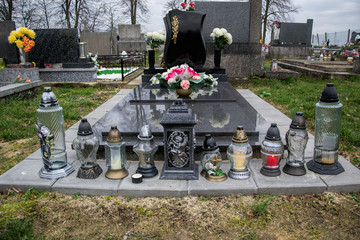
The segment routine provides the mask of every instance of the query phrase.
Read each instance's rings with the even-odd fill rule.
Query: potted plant
[[[20,27],[19,30],[15,31],[11,31],[10,35],[8,36],[8,40],[11,44],[15,43],[19,50],[20,54],[20,64],[25,64],[27,60],[27,54],[31,49],[31,48],[35,46],[35,42],[31,39],[35,39],[35,33],[33,30],[25,28],[26,27]]]
[[[214,28],[212,34],[211,32],[210,37],[212,37],[214,41],[214,49],[215,47],[214,54],[214,58],[215,68],[220,68],[221,56],[221,52],[225,45],[226,44],[232,44],[232,36],[230,33],[229,34],[225,28]]]

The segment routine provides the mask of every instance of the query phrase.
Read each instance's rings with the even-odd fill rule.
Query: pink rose
[[[190,86],[190,82],[187,80],[182,80],[180,83],[181,88],[185,90],[188,90]]]
[[[189,7],[193,8],[195,5],[193,2],[190,2],[189,5]]]
[[[167,75],[166,80],[168,80],[175,77],[175,72],[173,71],[171,72]]]
[[[190,77],[197,76],[200,74],[196,73],[196,71],[195,71],[189,67],[188,66],[188,70]]]
[[[194,80],[199,80],[201,77],[197,75],[196,75],[192,77]]]
[[[184,10],[186,6],[186,5],[183,1],[181,4],[181,6]]]

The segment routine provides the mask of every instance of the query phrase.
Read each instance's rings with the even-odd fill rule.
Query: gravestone
[[[77,63],[79,58],[79,40],[78,36],[77,29],[34,29],[36,36],[36,43],[30,52],[29,56],[29,60],[36,63],[38,66],[42,66],[46,63]]]
[[[204,65],[206,58],[205,42],[202,36],[202,29],[204,20],[206,14],[190,11],[183,11],[176,9],[168,12],[168,13],[164,19],[166,30],[166,40],[164,52],[164,58],[167,69],[168,68],[186,63],[193,68],[200,68]]]
[[[146,51],[146,44],[144,36],[141,33],[141,29],[139,24],[119,24],[118,27],[119,39],[117,45],[117,54],[119,55],[123,52],[121,51],[132,52],[142,52]]]
[[[213,39],[209,36],[214,28],[225,28],[233,37],[233,43],[224,47],[221,58],[221,67],[226,68],[226,74],[230,77],[248,77],[254,75],[262,75],[263,71],[264,58],[261,54],[261,46],[260,42],[261,36],[261,14],[262,0],[251,0],[247,1],[196,1],[196,10],[207,14],[204,23],[204,29],[203,34],[206,44],[207,55],[204,68],[214,68],[214,54]]]
[[[86,42],[87,44],[88,53],[91,53],[101,55],[116,55],[117,53],[117,48],[116,29],[113,29],[113,31],[105,32],[98,32],[82,31],[80,35],[81,42]]]
[[[351,40],[350,41],[354,43],[354,42],[359,41],[360,41],[360,32],[355,32],[354,30],[351,34]]]
[[[13,21],[0,21],[0,58],[4,58],[7,64],[15,64],[19,63],[18,56],[18,52],[17,48],[15,44],[10,44],[8,41],[8,35],[9,37],[11,31],[16,29],[15,28],[15,22]]]

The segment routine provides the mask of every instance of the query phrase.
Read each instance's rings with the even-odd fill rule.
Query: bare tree
[[[110,31],[115,28],[116,28],[116,23],[121,22],[121,20],[119,16],[119,13],[121,10],[118,5],[113,3],[109,3],[109,4],[105,6],[106,10],[105,19],[105,23]]]
[[[136,24],[137,22],[137,18],[139,18],[143,20],[142,17],[142,16],[147,14],[149,11],[148,7],[147,6],[147,0],[121,0],[121,5],[123,8],[123,14],[127,16],[130,16],[131,22],[131,24]]]
[[[63,16],[63,21],[65,21],[65,24],[67,28],[77,28],[79,24],[80,20],[82,14],[86,14],[88,11],[87,0],[59,0],[60,12],[58,10],[58,14]]]
[[[181,9],[181,3],[185,1],[182,0],[167,0],[163,8],[164,8],[165,12],[175,9]]]
[[[106,5],[102,4],[96,4],[94,3],[90,6],[93,6],[87,10],[87,14],[84,14],[80,15],[81,21],[83,23],[87,22],[86,23],[86,27],[89,31],[93,32],[98,29],[98,26],[102,25],[102,24],[104,21],[104,16],[106,15],[107,11]]]
[[[270,21],[285,21],[289,19],[290,15],[290,13],[294,13],[299,11],[299,7],[293,5],[292,0],[263,0],[262,9],[262,18],[263,30],[262,39],[263,43],[265,42],[267,29],[270,27]]]
[[[31,28],[36,24],[39,22],[37,18],[38,18],[36,5],[35,4],[33,0],[19,0],[17,10],[18,8],[17,15],[16,13],[18,19],[20,20],[22,26],[23,26]]]
[[[0,3],[0,20],[13,20],[12,17],[13,19],[14,4],[15,0],[1,0]]]
[[[38,10],[39,18],[39,25],[46,28],[50,28],[52,20],[55,14],[56,3],[52,0],[38,0],[36,6]]]

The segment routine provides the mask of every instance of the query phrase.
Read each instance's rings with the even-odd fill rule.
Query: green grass
[[[322,92],[327,82],[333,82],[339,96],[340,101],[343,105],[342,112],[341,133],[340,140],[340,152],[346,156],[349,154],[352,155],[351,160],[353,164],[359,167],[360,159],[359,153],[360,143],[360,77],[354,77],[347,79],[335,79],[323,80],[305,77],[300,77],[297,79],[289,78],[285,80],[253,78],[249,82],[247,87],[257,94],[262,96],[265,100],[271,103],[278,108],[285,114],[291,118],[299,111],[303,112],[306,119],[307,127],[313,133],[315,126],[315,105],[319,100]],[[264,92],[270,94],[263,94]]]
[[[121,69],[118,69],[114,70],[98,70],[97,73],[98,77],[100,75],[115,74],[121,74],[122,72],[122,70]],[[131,71],[129,70],[124,70],[124,74],[128,73],[129,72]]]

